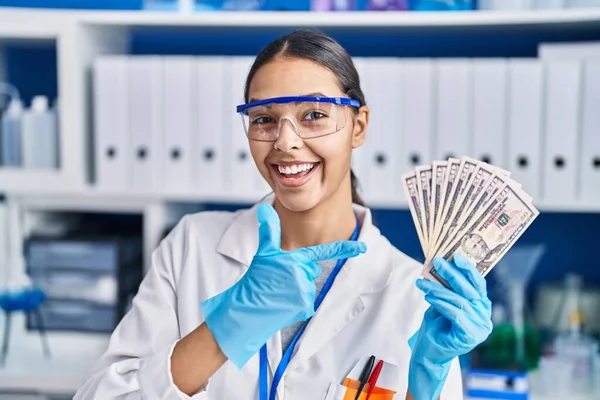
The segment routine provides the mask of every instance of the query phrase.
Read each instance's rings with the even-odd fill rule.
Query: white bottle
[[[188,14],[194,12],[195,2],[194,0],[178,0],[178,10],[180,13],[184,13]]]
[[[0,147],[1,151],[0,156],[0,164],[3,166],[9,166],[14,167],[21,166],[22,162],[22,123],[23,107],[22,102],[18,99],[12,99],[5,113],[3,114],[1,122],[2,127],[0,140],[2,143]]]
[[[23,136],[23,166],[26,168],[38,168],[49,169],[58,167],[58,143],[57,120],[56,112],[49,109],[48,99],[44,96],[37,96],[32,99],[31,107],[24,113],[23,118],[22,132]]]

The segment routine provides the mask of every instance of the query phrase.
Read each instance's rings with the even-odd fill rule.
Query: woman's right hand
[[[366,244],[356,241],[341,241],[284,252],[281,248],[281,230],[279,217],[271,205],[264,203],[258,206],[257,216],[260,224],[258,249],[247,271],[239,281],[227,290],[201,303],[206,323],[222,351],[239,369],[278,331],[295,322],[308,319],[314,315],[315,289],[314,280],[321,272],[319,261],[354,257],[366,251]]]

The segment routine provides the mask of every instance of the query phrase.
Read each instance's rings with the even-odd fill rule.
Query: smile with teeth
[[[308,172],[313,169],[316,163],[303,163],[305,164],[283,165],[277,165],[278,172],[283,175],[289,176],[299,174],[304,172]]]

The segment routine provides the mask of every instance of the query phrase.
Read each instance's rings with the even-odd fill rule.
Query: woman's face
[[[250,151],[261,174],[270,186],[281,204],[288,209],[295,211],[305,211],[311,209],[341,190],[347,190],[350,195],[350,170],[352,149],[363,144],[368,118],[368,110],[363,106],[357,115],[350,107],[338,107],[337,112],[346,113],[345,126],[335,133],[315,138],[303,139],[298,136],[289,121],[284,120],[276,140],[271,142],[250,140]],[[248,97],[251,101],[283,96],[317,95],[328,97],[348,97],[339,88],[337,78],[331,71],[309,60],[293,58],[275,60],[264,65],[255,74],[250,84]],[[274,105],[271,117],[276,119],[286,115],[297,117],[291,105]],[[299,171],[312,167],[309,171]]]

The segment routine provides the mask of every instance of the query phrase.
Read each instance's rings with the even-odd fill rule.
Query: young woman
[[[422,266],[392,246],[373,224],[370,212],[357,195],[351,165],[352,150],[362,145],[367,136],[369,113],[351,57],[338,43],[321,33],[301,30],[272,42],[258,55],[248,75],[245,91],[245,104],[238,107],[255,164],[274,193],[251,208],[234,212],[203,212],[184,217],[153,254],[152,265],[129,311],[112,335],[108,349],[95,366],[92,376],[80,389],[74,399],[110,399],[114,398],[236,400],[295,400],[344,399],[345,379],[355,367],[360,371],[369,356],[385,361],[385,390],[397,393],[370,397],[375,399],[463,399],[458,357],[485,340],[491,331],[490,308],[484,279],[468,261],[457,257],[452,261],[436,259],[435,267],[452,288],[419,278]]]

